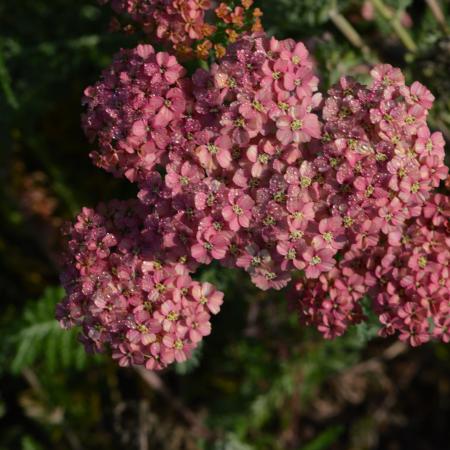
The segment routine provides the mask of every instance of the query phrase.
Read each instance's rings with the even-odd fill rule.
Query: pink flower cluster
[[[163,52],[156,53],[151,45],[139,45],[135,50],[121,50],[115,57],[111,67],[104,71],[102,81],[94,86],[86,89],[84,101],[88,109],[83,119],[83,127],[88,138],[97,140],[98,150],[91,154],[96,164],[117,176],[124,175],[132,181],[145,177],[154,170],[156,164],[164,164],[167,160],[165,150],[170,141],[170,135],[177,132],[180,119],[186,117],[186,93],[187,89],[183,88],[183,77],[185,70],[177,61],[175,57]]]
[[[201,283],[192,280],[185,265],[172,259],[162,251],[162,237],[158,233],[151,213],[137,200],[125,201],[113,201],[106,205],[100,205],[96,211],[85,207],[69,231],[70,237],[69,245],[70,255],[61,279],[68,295],[58,306],[57,317],[64,327],[82,325],[82,340],[89,351],[102,351],[108,348],[121,367],[133,364],[144,365],[149,369],[162,369],[174,361],[181,362],[186,360],[202,338],[211,332],[210,316],[219,312],[223,295],[209,283]]]
[[[417,345],[434,336],[448,341],[450,286],[449,272],[450,252],[449,223],[450,209],[448,197],[431,193],[447,175],[448,171],[444,164],[444,140],[440,132],[431,133],[426,124],[427,114],[435,97],[418,81],[407,87],[400,70],[387,65],[379,65],[371,72],[372,84],[367,87],[345,77],[329,91],[322,110],[324,124],[321,148],[315,163],[325,186],[333,186],[327,202],[334,216],[342,218],[346,244],[340,249],[337,266],[326,275],[321,276],[318,283],[300,281],[295,287],[300,293],[298,302],[301,319],[306,323],[316,325],[325,337],[331,338],[342,334],[350,324],[357,323],[363,319],[360,301],[366,294],[370,297],[383,325],[382,335],[399,334],[401,339]]]
[[[227,54],[208,70],[198,70],[189,80],[174,57],[156,52],[148,45],[121,51],[100,82],[86,90],[84,128],[98,150],[92,154],[96,164],[139,185],[138,200],[83,211],[71,232],[71,246],[63,281],[69,293],[58,314],[64,326],[82,323],[87,344],[98,351],[107,343],[120,363],[145,364],[150,368],[162,368],[174,360],[182,360],[210,329],[209,314],[218,312],[222,297],[210,284],[199,284],[189,277],[200,265],[218,261],[224,266],[246,269],[255,285],[262,289],[285,287],[292,278],[301,321],[316,326],[328,339],[342,334],[348,326],[364,319],[360,300],[369,295],[384,327],[383,335],[397,333],[415,345],[432,336],[448,340],[450,282],[448,272],[449,259],[448,198],[431,193],[447,175],[441,133],[431,133],[425,122],[434,97],[420,82],[407,87],[400,71],[387,65],[375,67],[369,87],[344,77],[322,100],[308,52],[303,44],[255,35],[242,38],[227,49]]]
[[[449,275],[450,257],[450,240],[449,233],[450,203],[449,198],[436,193],[423,207],[422,214],[417,221],[404,228],[402,236],[392,241],[382,255],[379,251],[375,273],[379,282],[370,292],[374,300],[375,309],[378,313],[383,327],[381,331],[382,336],[398,334],[401,340],[407,341],[414,346],[420,345],[434,337],[446,343],[450,342],[450,279]]]

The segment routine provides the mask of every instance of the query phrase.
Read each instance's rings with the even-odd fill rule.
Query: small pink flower
[[[170,84],[174,84],[178,79],[184,75],[185,69],[180,65],[178,63],[175,57],[164,52],[160,52],[156,54],[156,60],[159,66],[159,71],[161,79],[162,78]],[[159,78],[153,77],[153,82],[159,81]]]
[[[383,207],[379,209],[378,214],[382,220],[381,225],[381,229],[385,234],[389,234],[389,232],[393,231],[403,224],[405,217],[401,210],[401,202],[396,198],[387,206]]]
[[[449,197],[445,196],[441,194],[436,194],[424,205],[423,212],[425,218],[430,220],[434,226],[440,226],[445,224],[450,218],[450,202]]]
[[[304,44],[298,41],[292,51],[288,50],[282,50],[280,54],[281,59],[287,60],[295,66],[302,66],[311,67],[311,61],[309,58],[309,53]]]
[[[204,235],[198,238],[198,243],[191,246],[191,256],[197,261],[204,264],[209,264],[214,259],[220,260],[225,258],[230,240],[229,235],[225,232],[215,232],[212,230],[208,230]]]
[[[251,197],[247,195],[242,195],[236,190],[231,190],[228,195],[229,204],[223,208],[222,213],[223,218],[227,221],[229,226],[232,231],[237,231],[241,228],[249,228],[252,215],[252,209],[255,203]]]
[[[324,272],[328,272],[332,269],[335,264],[335,261],[333,257],[335,253],[334,251],[326,248],[319,249],[317,250],[311,247],[304,251],[302,255],[305,262],[303,263],[306,278],[318,278],[320,274]]]
[[[197,283],[192,289],[192,295],[195,300],[200,304],[206,306],[209,311],[213,314],[217,314],[220,310],[220,308],[223,302],[223,293],[218,291],[211,283],[206,282],[201,284]]]
[[[232,161],[230,149],[231,149],[231,141],[229,137],[225,135],[226,136],[220,136],[211,142],[199,146],[196,150],[200,163],[206,170],[211,171],[215,169],[219,166],[222,168],[228,168]]]
[[[149,108],[157,112],[152,122],[155,128],[166,127],[170,121],[180,118],[185,108],[185,100],[181,89],[177,88],[173,88],[168,91],[164,97],[154,96],[149,103]]]
[[[248,149],[246,153],[248,160],[252,163],[251,170],[251,175],[256,178],[260,177],[271,168],[271,162],[275,155],[276,151],[273,145],[270,141],[263,141],[258,142],[258,145],[251,145]]]
[[[424,86],[420,82],[416,81],[408,88],[407,86],[401,87],[400,91],[401,93],[409,104],[417,104],[423,107],[423,108],[430,109],[432,106],[435,98],[431,92]]]
[[[302,251],[304,247],[304,243],[303,239],[299,239],[294,241],[282,241],[277,244],[277,252],[284,257],[284,258],[280,266],[283,271],[287,271],[292,269],[294,267],[298,269],[302,269],[304,267],[304,263],[302,257]]]
[[[313,138],[320,138],[320,127],[318,117],[314,114],[308,113],[304,106],[295,106],[290,109],[290,113],[279,118],[276,123],[277,129],[278,129],[276,135],[278,139],[282,144],[286,145],[292,142],[298,143],[309,142]]]
[[[385,87],[400,86],[404,86],[404,77],[400,69],[395,68],[388,64],[379,64],[372,69],[370,73],[375,82],[379,83]]]
[[[342,219],[339,217],[333,217],[329,219],[327,218],[322,219],[319,223],[318,227],[318,231],[320,234],[316,235],[312,240],[312,244],[316,249],[325,248],[329,248],[334,250],[338,250],[343,248],[347,241],[345,237],[344,230],[342,223]]]
[[[298,69],[294,72],[285,74],[283,80],[284,86],[287,91],[293,91],[301,101],[302,99],[310,97],[317,88],[318,83],[318,79],[309,68],[303,67]]]
[[[199,308],[199,312],[196,312],[193,316],[189,316],[186,320],[186,324],[188,328],[188,335],[190,340],[195,344],[199,343],[203,338],[211,333],[211,324],[209,321],[210,315],[201,308]]]
[[[194,187],[200,180],[202,176],[200,169],[196,165],[192,164],[188,161],[184,162],[179,171],[179,173],[169,170],[165,178],[165,181],[168,188],[172,189],[173,193],[179,193],[185,190],[188,190]]]

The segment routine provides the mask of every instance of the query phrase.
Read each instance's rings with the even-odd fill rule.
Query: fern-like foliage
[[[55,318],[55,307],[64,295],[63,289],[59,287],[48,287],[40,299],[28,302],[24,308],[22,317],[15,330],[5,343],[8,356],[8,370],[14,373],[18,373],[27,367],[35,365],[44,366],[50,373],[60,369],[74,368],[80,370],[86,367],[87,361],[87,356],[82,345],[77,339],[78,330],[62,330]]]

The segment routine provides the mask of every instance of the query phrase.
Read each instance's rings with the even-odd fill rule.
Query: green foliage
[[[301,448],[301,450],[325,450],[329,449],[331,445],[335,443],[344,430],[342,426],[333,426],[328,428],[321,433],[314,439],[310,442]]]
[[[362,346],[365,346],[370,341],[376,337],[381,326],[378,318],[371,308],[371,301],[369,297],[365,297],[362,301],[364,315],[367,317],[367,320],[355,326],[357,338],[358,338]]]
[[[24,369],[36,364],[45,367],[46,371],[53,372],[62,369],[69,369],[82,370],[87,366],[87,357],[83,347],[77,340],[78,329],[63,330],[55,319],[55,306],[62,298],[64,294],[63,289],[58,287],[48,287],[40,299],[28,302],[24,309],[17,332],[9,336],[8,340],[10,345],[9,350],[12,354],[9,369],[14,373],[19,373]]]
[[[7,68],[5,64],[2,52],[0,47],[0,85],[2,89],[7,102],[12,109],[16,109],[19,107],[18,102],[14,93],[11,86],[11,81],[9,73]]]
[[[21,444],[22,445],[21,449],[24,450],[41,450],[44,448],[31,437],[29,436],[24,436],[22,439]]]
[[[230,433],[223,439],[221,439],[216,442],[212,450],[252,450],[255,448],[243,442],[234,434]]]
[[[268,31],[278,37],[283,36],[289,36],[293,34],[299,34],[301,35],[312,34],[314,29],[316,33],[328,21],[330,12],[334,7],[336,0],[304,0],[300,1],[294,0],[279,0],[275,2],[270,0],[261,0],[260,3],[261,8],[264,12],[264,22]],[[347,0],[339,0],[339,8],[345,8],[350,2]]]

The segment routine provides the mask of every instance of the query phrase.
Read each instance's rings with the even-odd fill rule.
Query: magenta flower
[[[247,195],[239,195],[238,190],[231,190],[228,195],[228,200],[229,204],[222,209],[222,215],[232,231],[237,231],[241,228],[249,228],[252,215],[252,209],[255,203],[251,197]]]
[[[171,189],[175,193],[179,193],[185,190],[192,189],[200,180],[202,176],[200,169],[196,165],[192,164],[188,161],[185,161],[181,167],[178,172],[168,170],[165,180],[167,187]]]
[[[225,258],[230,240],[228,233],[224,232],[216,231],[210,229],[200,237],[198,237],[198,243],[191,246],[191,254],[194,259],[200,263],[209,264],[213,259],[220,260]]]
[[[335,261],[333,257],[336,252],[327,248],[315,249],[309,246],[302,254],[303,259],[304,261],[303,266],[305,273],[306,278],[318,278],[320,274],[324,272],[328,272],[332,269],[335,264]]]
[[[291,108],[289,114],[280,117],[276,122],[277,130],[276,134],[277,138],[282,144],[286,145],[292,142],[298,143],[309,142],[313,138],[320,138],[320,127],[317,116],[314,114],[308,113],[304,106],[296,106]]]
[[[168,91],[164,97],[154,96],[149,103],[148,108],[156,112],[156,114],[153,119],[152,123],[155,128],[162,128],[167,126],[172,120],[180,118],[185,109],[186,101],[180,88],[173,88]]]
[[[213,314],[217,314],[218,313],[223,302],[223,293],[218,291],[211,283],[206,282],[204,283],[195,285],[192,289],[192,295],[194,299],[202,305],[205,305],[209,311]]]
[[[199,146],[196,150],[200,164],[209,172],[215,170],[219,166],[224,169],[229,167],[232,161],[231,151],[230,153],[231,145],[231,139],[227,136],[219,136],[214,140]],[[208,132],[208,137],[211,138],[212,134]]]
[[[318,230],[319,234],[313,237],[312,242],[313,247],[318,249],[325,248],[336,250],[342,249],[346,243],[346,239],[343,226],[342,225],[342,219],[339,217],[333,217],[329,219],[326,218],[321,220],[318,225]]]

